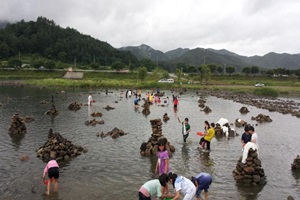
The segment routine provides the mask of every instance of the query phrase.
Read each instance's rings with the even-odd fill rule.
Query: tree
[[[221,74],[223,73],[223,67],[219,66],[217,68],[217,72]]]
[[[56,67],[56,63],[52,61],[46,61],[44,65],[45,68],[50,70],[51,71]]]
[[[122,68],[123,70],[124,64],[120,61],[114,61],[112,64],[111,68],[115,70],[120,71]]]
[[[255,66],[252,66],[251,69],[251,73],[253,74],[257,74],[259,71],[259,67]]]
[[[249,67],[244,67],[242,70],[242,72],[246,74],[247,75],[249,75],[251,72],[251,68]]]
[[[233,74],[235,71],[235,67],[229,66],[225,68],[227,74],[228,73],[229,74]]]
[[[89,66],[93,69],[95,70],[99,69],[99,65],[95,63],[91,63]]]
[[[153,70],[155,65],[151,60],[152,59],[147,59],[145,58],[140,61],[141,65],[142,66],[146,67],[148,71],[152,71]]]
[[[147,68],[145,67],[139,67],[138,70],[138,76],[141,81],[144,81],[147,75]]]
[[[210,78],[211,74],[211,70],[209,66],[207,65],[203,65],[201,66],[201,70],[200,79],[201,81],[204,80],[206,84],[207,84],[207,83]]]
[[[178,82],[180,82],[182,74],[182,73],[181,69],[177,68],[175,72],[176,76],[177,76]]]
[[[215,73],[215,72],[217,69],[217,65],[215,64],[208,64],[209,70],[210,68],[211,73]]]
[[[37,69],[41,67],[42,66],[44,66],[44,62],[45,64],[44,60],[40,59],[36,59],[38,60],[34,59],[31,61],[31,65],[35,68]]]
[[[10,58],[8,61],[8,65],[9,67],[18,68],[22,66],[22,61],[20,59],[14,58]]]

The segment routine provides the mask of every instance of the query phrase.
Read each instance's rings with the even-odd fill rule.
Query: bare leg
[[[57,192],[58,190],[58,182],[56,178],[54,181],[54,191]]]
[[[50,193],[50,189],[51,179],[49,179],[47,185],[47,189],[46,194],[49,195]]]
[[[208,200],[208,192],[205,192],[205,200]]]

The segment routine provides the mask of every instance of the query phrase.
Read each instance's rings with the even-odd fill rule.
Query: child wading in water
[[[188,122],[190,120],[187,118],[185,118],[184,122],[181,122],[179,118],[178,116],[177,118],[180,124],[181,123],[182,125],[182,130],[183,140],[185,143],[187,138],[188,138],[190,130],[190,126]]]
[[[54,180],[54,190],[55,192],[58,191],[58,186],[59,170],[59,166],[55,159],[53,158],[51,158],[51,159],[47,164],[44,169],[43,176],[43,180],[46,184],[47,182],[47,189],[46,194],[49,195],[50,193],[50,188],[51,180],[55,179]],[[47,178],[45,177],[48,172],[49,181],[44,180]]]
[[[169,171],[169,155],[167,150],[166,149],[166,145],[167,141],[166,138],[165,138],[158,140],[158,151],[157,155],[158,159],[156,164],[155,173],[160,175],[164,173],[167,174]]]

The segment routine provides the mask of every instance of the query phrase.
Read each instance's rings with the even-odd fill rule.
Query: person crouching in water
[[[212,182],[212,176],[206,173],[199,173],[196,177],[192,176],[192,181],[195,185],[197,189],[196,194],[196,196],[197,200],[201,200],[201,192],[203,189],[205,193],[205,197],[204,200],[208,200],[208,192],[209,186],[210,186]]]
[[[173,197],[173,195],[169,194],[168,187],[167,183],[168,183],[169,180],[167,174],[164,173],[159,176],[159,179],[156,179],[148,181],[140,187],[138,195],[139,195],[139,200],[151,200],[152,197],[155,197],[163,199],[166,197]]]
[[[44,183],[46,181],[46,177],[45,177],[48,172],[49,181],[48,179],[47,184],[47,189],[46,194],[49,195],[50,193],[50,188],[51,180],[55,179],[54,180],[54,191],[57,192],[58,190],[58,186],[59,170],[59,166],[55,159],[53,158],[52,157],[45,167],[43,173],[43,179]]]
[[[184,196],[183,200],[192,200],[194,197],[196,193],[196,188],[192,181],[182,176],[177,176],[177,174],[170,172],[168,175],[168,177],[176,192],[174,197],[173,200],[177,200],[180,198],[180,194],[184,195]]]

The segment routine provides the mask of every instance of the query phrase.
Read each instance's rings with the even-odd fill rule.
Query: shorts
[[[51,167],[53,168],[49,168],[48,171],[48,177],[51,178],[58,179],[59,177],[59,168],[57,167]]]

